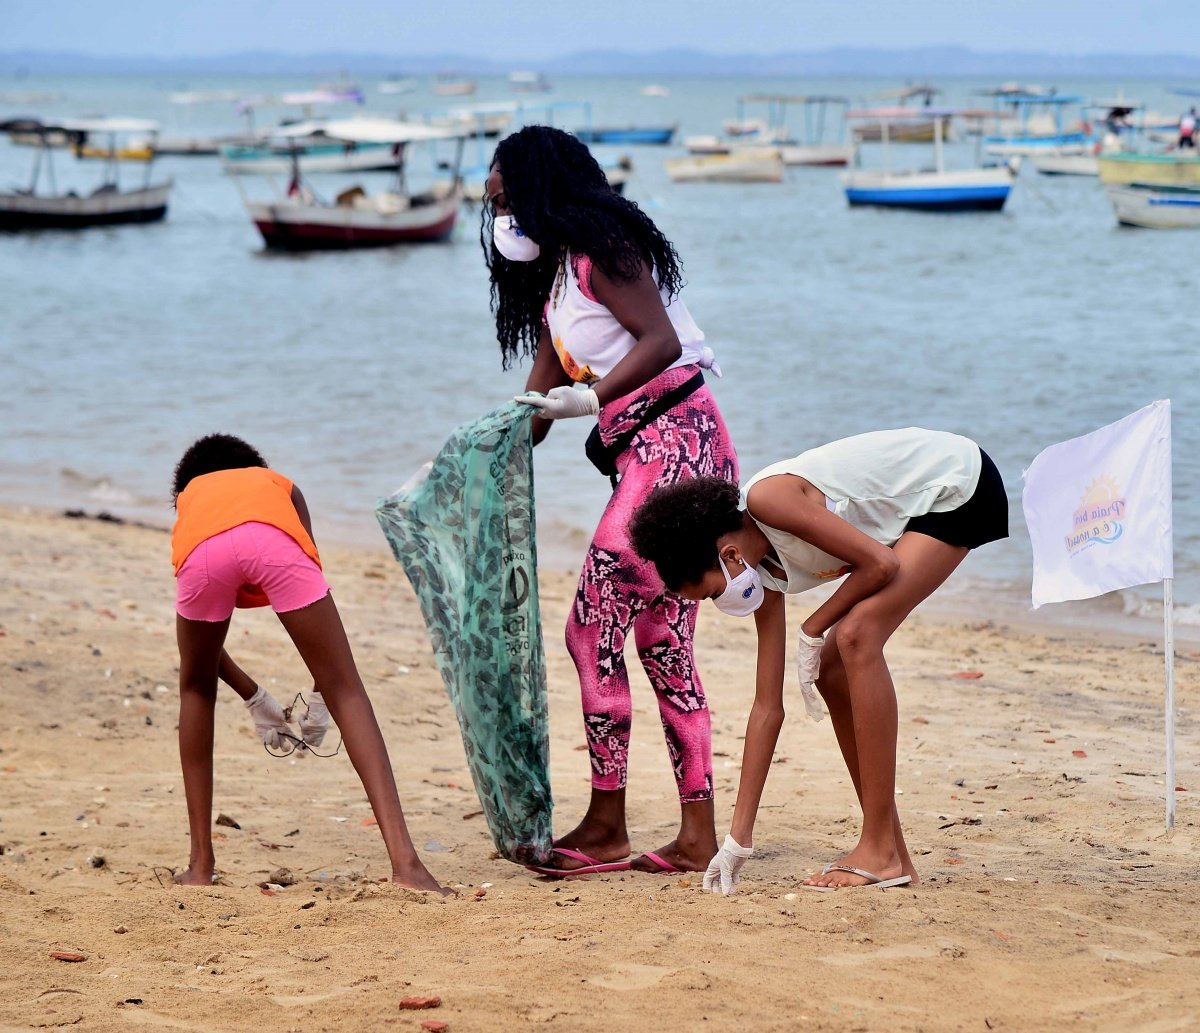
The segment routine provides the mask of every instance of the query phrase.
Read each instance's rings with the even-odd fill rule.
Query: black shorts
[[[915,531],[951,545],[973,549],[985,544],[1008,537],[1008,500],[1001,475],[988,454],[980,449],[982,463],[977,487],[971,497],[959,507],[950,511],[925,514],[909,519],[905,531]]]

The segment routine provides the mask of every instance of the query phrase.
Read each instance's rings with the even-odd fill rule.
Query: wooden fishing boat
[[[140,186],[123,189],[119,183],[120,147],[118,142],[124,134],[155,135],[159,129],[157,123],[139,119],[96,118],[65,121],[51,124],[22,120],[21,131],[43,135],[47,138],[64,137],[73,143],[102,136],[108,137],[107,160],[100,186],[85,194],[57,188],[51,145],[37,147],[29,188],[0,193],[0,228],[14,230],[41,228],[77,229],[98,226],[154,222],[165,218],[172,183],[170,179],[156,183],[150,183],[151,161],[146,161],[143,181]],[[50,193],[38,192],[43,166],[50,185]],[[5,123],[0,130],[14,124]]]
[[[700,155],[665,160],[664,165],[671,180],[677,182],[772,183],[782,182],[784,177],[784,164],[777,148],[762,147],[741,149],[732,154]]]
[[[1155,188],[1151,187],[1110,185],[1104,189],[1113,207],[1119,224],[1124,226],[1148,228],[1169,229],[1181,228],[1200,229],[1200,187]]]

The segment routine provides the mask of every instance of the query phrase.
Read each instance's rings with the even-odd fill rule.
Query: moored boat
[[[320,200],[304,180],[298,154],[294,157],[291,181],[285,194],[267,202],[253,199],[243,193],[244,206],[269,249],[294,251],[352,249],[446,240],[453,230],[463,198],[460,170],[463,140],[461,133],[417,123],[401,123],[367,117],[288,128],[296,137],[317,136],[342,143],[377,144],[388,149],[396,175],[392,189],[372,196],[357,184],[341,191],[331,203]],[[437,181],[424,191],[410,192],[404,179],[408,145],[439,140],[455,140],[459,143],[450,178]]]
[[[51,147],[47,145],[37,148],[29,188],[0,193],[0,228],[14,230],[40,228],[72,229],[161,221],[166,215],[172,183],[170,179],[156,183],[150,183],[151,162],[147,160],[142,185],[122,190],[118,179],[120,162],[118,140],[124,134],[134,133],[153,136],[159,130],[156,123],[138,119],[95,118],[47,124],[23,120],[21,130],[50,137],[64,136],[73,143],[105,135],[109,142],[105,171],[100,185],[89,193],[59,190],[56,184]],[[51,193],[38,193],[38,185],[44,163],[51,186]]]
[[[1098,161],[1100,183],[1107,185],[1122,185],[1137,184],[1166,187],[1200,187],[1200,154],[1178,151],[1162,153],[1132,152],[1100,155]]]
[[[1134,227],[1168,229],[1181,228],[1200,229],[1200,187],[1159,188],[1131,185],[1108,185],[1105,190],[1120,225]]]
[[[659,126],[637,127],[584,127],[574,131],[575,135],[582,141],[589,144],[614,145],[669,145],[678,129],[676,125],[663,127]]]
[[[708,182],[775,183],[782,182],[784,175],[784,164],[777,148],[747,148],[731,154],[699,155],[665,160],[664,165],[671,180],[675,182]]]

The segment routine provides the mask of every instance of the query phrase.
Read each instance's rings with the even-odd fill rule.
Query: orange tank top
[[[274,526],[292,537],[307,555],[320,566],[321,562],[316,546],[300,519],[291,498],[292,482],[282,475],[266,468],[256,467],[219,471],[194,478],[176,499],[177,516],[172,533],[172,561],[176,575],[194,549],[207,539],[244,523],[258,522]]]

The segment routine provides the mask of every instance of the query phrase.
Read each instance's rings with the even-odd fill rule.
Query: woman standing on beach
[[[856,847],[805,881],[805,889],[829,890],[847,887],[904,885],[918,881],[894,802],[897,734],[897,697],[882,649],[911,611],[946,580],[971,549],[1008,536],[1006,492],[992,460],[971,439],[945,432],[907,428],[858,435],[815,448],[758,472],[742,492],[721,480],[703,478],[657,490],[633,518],[629,533],[638,553],[654,564],[668,588],[696,601],[710,597],[724,613],[755,617],[758,642],[756,692],[747,725],[740,782],[730,834],[706,873],[703,887],[728,894],[736,887],[741,867],[750,856],[757,811],[784,716],[783,689],[787,650],[783,593],[800,593],[847,574],[843,583],[800,624],[798,639],[800,685],[809,714],[819,719],[818,690],[829,710],[836,737],[862,809],[863,827]]]
[[[650,871],[703,870],[717,850],[714,824],[710,716],[692,655],[697,605],[666,591],[654,568],[631,549],[626,529],[629,517],[654,488],[701,475],[736,481],[736,458],[726,427],[699,369],[712,366],[712,354],[679,296],[682,269],[672,244],[637,205],[615,193],[588,148],[572,135],[553,128],[532,125],[499,143],[486,185],[483,240],[503,365],[527,355],[534,359],[525,390],[545,394],[520,398],[541,410],[532,425],[535,445],[559,418],[598,416],[598,434],[621,476],[589,546],[566,630],[567,646],[578,671],[592,774],[591,804],[579,826],[557,840],[549,874],[634,869]],[[643,666],[655,691],[681,803],[681,826],[676,840],[631,862],[624,799],[633,701],[622,651],[631,626]]]

